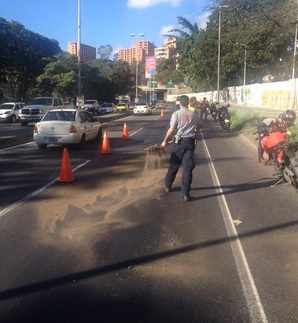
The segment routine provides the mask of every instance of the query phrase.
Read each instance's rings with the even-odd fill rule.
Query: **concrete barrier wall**
[[[220,91],[220,102],[230,102],[231,104],[242,105],[246,105],[266,107],[282,109],[291,108],[297,110],[298,84],[297,79],[282,82],[260,83],[252,84],[244,86],[232,87],[227,88]],[[209,102],[213,102],[217,101],[217,91],[208,91],[210,92],[188,93],[186,94],[190,97],[195,97],[200,102],[205,96]],[[179,94],[168,95],[168,102],[175,102]]]

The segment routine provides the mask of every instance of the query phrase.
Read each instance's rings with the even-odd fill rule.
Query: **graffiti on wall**
[[[292,106],[296,108],[296,100],[298,92],[298,83],[295,79],[282,82],[258,83],[244,86],[230,87],[220,91],[220,102],[230,102],[231,104],[260,106],[285,109]],[[195,96],[199,100],[204,97],[207,97],[208,101],[213,102],[217,101],[217,91],[209,91],[211,92],[190,93],[186,95]]]

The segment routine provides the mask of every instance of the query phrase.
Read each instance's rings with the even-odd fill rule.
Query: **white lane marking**
[[[56,179],[55,179],[41,188],[31,193],[20,200],[16,202],[4,209],[0,211],[0,218],[6,214],[24,203],[29,200],[36,196],[54,184],[58,179],[57,177]],[[72,170],[72,172],[76,172],[75,171],[89,163],[92,160],[88,160],[83,163],[79,165]]]
[[[230,242],[238,273],[239,277],[243,290],[245,299],[249,310],[250,316],[252,322],[260,322],[267,323],[268,321],[265,313],[252,275],[243,249],[236,229],[226,200],[222,189],[213,163],[208,149],[202,133],[203,143],[203,147],[207,156],[209,160],[208,164],[211,174],[214,186],[216,186],[220,188],[215,190],[218,194],[218,199],[221,211],[225,225],[229,238],[231,238]]]
[[[131,134],[129,135],[132,136],[136,134],[142,130],[143,130],[143,127],[137,130]]]
[[[42,192],[54,184],[58,179],[59,178],[57,178],[52,181],[41,188],[37,190],[26,196],[20,200],[16,202],[4,209],[0,211],[0,218],[12,210],[23,204],[25,202],[31,199],[35,196]],[[34,143],[35,142],[30,142],[28,143],[3,149],[0,151],[12,149],[22,146],[27,145]],[[84,166],[90,162],[90,160],[87,160],[87,161],[73,169],[72,172],[74,172],[80,168]],[[131,136],[135,135],[137,133],[143,129],[144,128],[141,128],[139,129],[130,135]]]
[[[27,143],[26,143],[15,146],[8,147],[0,150],[1,151],[5,151],[14,149],[20,147],[27,145],[30,145],[34,143],[35,142],[29,142]]]

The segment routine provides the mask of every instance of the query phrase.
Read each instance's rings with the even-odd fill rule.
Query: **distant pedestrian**
[[[173,134],[175,134],[171,150],[170,163],[165,179],[165,188],[166,192],[170,192],[173,183],[175,179],[181,163],[183,168],[182,181],[182,188],[183,198],[185,202],[190,201],[190,192],[193,175],[192,172],[195,167],[194,154],[197,133],[202,129],[202,122],[198,114],[188,110],[189,101],[189,97],[183,94],[180,98],[180,109],[172,114],[170,122],[170,126],[162,143],[161,144],[162,147],[166,147]]]

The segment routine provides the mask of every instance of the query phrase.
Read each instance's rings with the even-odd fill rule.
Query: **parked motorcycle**
[[[286,182],[293,186],[298,191],[298,141],[292,142],[290,141],[296,136],[292,135],[289,135],[285,132],[278,130],[269,132],[268,136],[264,136],[261,140],[261,143],[264,149],[267,154],[272,156],[275,170],[275,175],[279,176],[279,180],[271,186],[274,187],[280,183]]]
[[[230,104],[227,104],[227,105],[220,107],[218,113],[219,121],[222,128],[228,132],[230,132],[231,122],[231,116],[228,110],[228,107],[230,107]]]
[[[217,108],[215,103],[211,103],[210,108],[210,113],[212,117],[214,120],[215,121],[217,120],[218,112]]]

